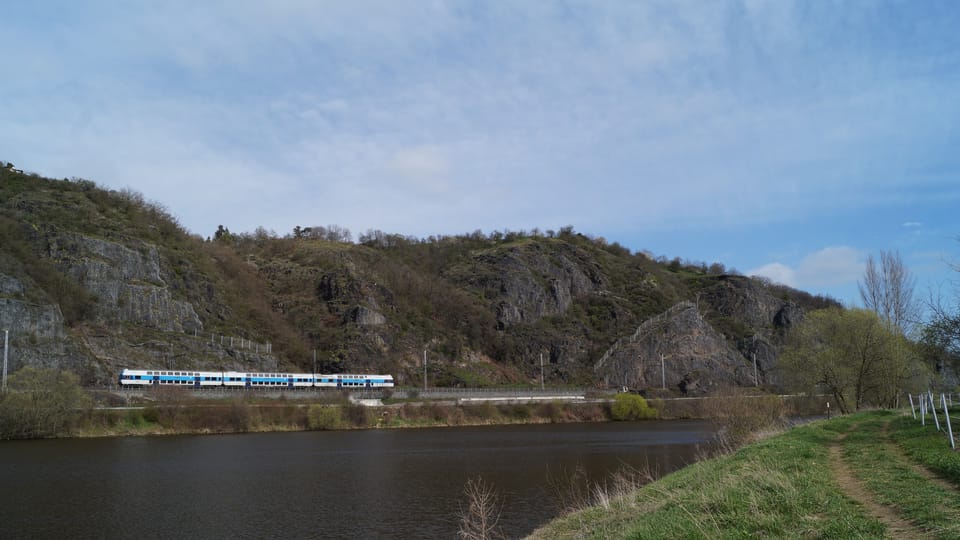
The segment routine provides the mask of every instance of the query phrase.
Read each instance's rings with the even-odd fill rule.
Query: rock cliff
[[[32,364],[76,370],[86,383],[112,383],[121,367],[261,370],[378,371],[393,373],[399,381],[421,381],[424,351],[429,355],[428,377],[432,385],[483,385],[539,381],[542,355],[546,382],[650,388],[664,386],[695,394],[719,385],[776,384],[775,365],[785,334],[811,304],[801,294],[740,276],[708,273],[706,266],[664,261],[564,229],[559,233],[496,233],[417,239],[371,232],[358,244],[299,235],[232,234],[222,226],[212,240],[188,235],[169,215],[134,194],[103,191],[90,182],[50,180],[0,171],[0,302],[0,324],[11,331],[13,367]]]
[[[100,324],[129,323],[166,332],[203,332],[203,326],[191,303],[174,299],[161,274],[161,261],[157,246],[133,239],[128,240],[128,245],[64,231],[48,238],[49,256],[57,261],[58,266],[97,298],[96,322]]]

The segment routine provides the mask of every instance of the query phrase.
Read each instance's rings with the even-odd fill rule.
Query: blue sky
[[[131,188],[166,206],[192,232],[209,237],[221,223],[237,233],[261,226],[283,235],[300,226],[339,224],[358,234],[370,229],[418,236],[499,230],[557,229],[565,226],[658,255],[714,262],[854,304],[865,258],[882,250],[898,250],[915,275],[921,296],[958,275],[946,266],[960,251],[960,36],[960,3],[931,1],[537,2],[352,1],[52,2],[39,1],[4,6],[0,36],[0,158],[45,176],[86,178],[113,189]]]

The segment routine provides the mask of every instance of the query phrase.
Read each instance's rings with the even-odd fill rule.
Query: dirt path
[[[902,462],[909,465],[913,471],[934,483],[942,487],[949,492],[954,493],[960,493],[960,488],[954,484],[936,475],[936,474],[915,462],[907,455],[903,451],[898,445],[889,438],[889,434],[890,420],[882,426],[882,433],[885,438],[885,444],[889,452]]]
[[[844,494],[862,504],[869,514],[886,525],[888,536],[892,538],[931,538],[930,534],[901,518],[895,510],[877,503],[861,481],[856,478],[843,459],[840,445],[832,445],[829,449],[831,467],[833,471],[833,477]],[[844,439],[847,434],[843,434],[839,437],[838,442]],[[852,429],[856,429],[855,425]]]

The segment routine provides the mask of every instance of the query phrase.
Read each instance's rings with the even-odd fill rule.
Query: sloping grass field
[[[635,490],[600,499],[603,503],[560,517],[531,534],[531,538],[794,538],[960,538],[960,456],[951,449],[946,434],[898,412],[874,411],[806,424],[720,457],[699,462]]]

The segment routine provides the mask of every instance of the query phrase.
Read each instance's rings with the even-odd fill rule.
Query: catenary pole
[[[8,358],[9,330],[4,330],[4,353],[3,357],[2,380],[2,391],[6,392],[7,384],[7,374]]]
[[[660,353],[661,361],[661,365],[662,385],[662,389],[665,389],[665,368],[664,357],[663,353]]]

